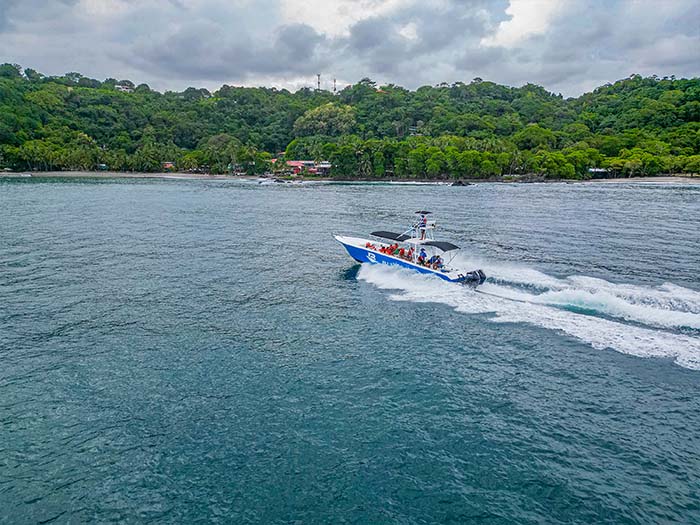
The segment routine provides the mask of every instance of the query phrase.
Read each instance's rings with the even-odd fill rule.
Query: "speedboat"
[[[406,232],[375,231],[370,234],[374,239],[338,235],[334,238],[342,244],[350,256],[359,263],[380,264],[403,267],[424,274],[434,275],[446,281],[463,284],[480,285],[487,279],[482,270],[464,271],[449,267],[460,247],[448,242],[433,239],[436,223],[427,219],[431,211],[421,210],[414,213],[420,217]],[[449,260],[444,261],[443,256]]]

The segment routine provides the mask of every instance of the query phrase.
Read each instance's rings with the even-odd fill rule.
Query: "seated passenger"
[[[421,250],[419,254],[418,261],[419,264],[424,265],[425,262],[427,258],[427,254],[423,248],[421,248]]]

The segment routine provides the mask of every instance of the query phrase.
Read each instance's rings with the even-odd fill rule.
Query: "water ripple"
[[[94,181],[33,179],[19,184],[0,179],[0,202],[6,218],[0,230],[0,523],[128,522],[321,523],[700,523],[700,393],[695,365],[698,346],[700,233],[692,219],[700,210],[700,192],[682,186],[596,185],[478,185],[463,189],[443,186],[303,186],[291,188],[212,181]],[[396,228],[424,205],[438,212],[444,236],[468,248],[463,264],[481,264],[491,278],[481,294],[408,276],[357,268],[330,235]]]

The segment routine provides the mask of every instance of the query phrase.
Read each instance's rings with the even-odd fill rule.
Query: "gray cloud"
[[[465,49],[477,49],[479,41],[495,29],[498,23],[508,18],[504,13],[508,4],[484,1],[462,2],[454,0],[438,8],[418,1],[405,5],[393,12],[359,21],[351,27],[342,52],[343,61],[353,67],[360,76],[378,76],[383,80],[404,83],[409,79],[408,85],[414,87],[422,82],[433,83],[454,78],[445,79],[436,75],[454,75],[453,59]],[[410,26],[415,34],[411,37],[405,35],[404,30]]]
[[[0,0],[0,61],[17,62],[53,75],[75,70],[99,78],[110,76],[147,82],[158,89],[182,89],[190,85],[216,88],[222,83],[289,85],[307,77],[310,85],[317,71],[353,82],[365,76],[413,88],[420,85],[469,80],[476,76],[513,85],[533,82],[570,96],[633,73],[684,76],[700,75],[700,3],[696,0],[670,0],[663,2],[624,0],[570,0],[564,4],[545,30],[504,45],[486,45],[507,18],[508,0],[403,0],[377,12],[384,0],[365,0],[362,4],[368,15],[357,17],[345,34],[326,34],[314,20],[285,18],[282,0],[173,0],[94,2],[75,0]]]
[[[201,78],[225,81],[231,78],[240,80],[253,77],[257,74],[274,75],[314,73],[326,63],[317,52],[326,39],[307,24],[294,24],[281,26],[270,43],[260,43],[243,27],[235,27],[231,30],[223,29],[209,20],[186,25],[177,32],[162,39],[132,47],[124,59],[143,71],[156,71],[181,78]]]
[[[505,10],[508,6],[508,2],[504,1],[482,2],[466,2],[454,0],[445,9],[435,12],[421,3],[409,17],[417,23],[420,45],[416,46],[417,51],[427,53],[433,53],[449,46],[474,48],[482,38],[494,31],[499,23],[506,20]]]
[[[472,71],[477,71],[485,69],[493,64],[502,63],[507,52],[501,47],[477,47],[466,50],[455,62],[456,67],[461,70]]]
[[[0,0],[0,34],[14,30],[28,19],[49,19],[56,16],[61,11],[65,9],[70,8],[76,4],[78,0]]]
[[[700,72],[700,31],[698,2],[680,0],[656,3],[649,3],[618,0],[603,3],[599,0],[579,0],[564,4],[564,9],[552,20],[546,32],[523,39],[513,48],[502,48],[498,60],[490,63],[470,62],[469,57],[479,53],[468,49],[464,60],[456,64],[457,68],[469,69],[482,66],[482,76],[498,81],[518,85],[529,81],[541,84],[553,91],[560,91],[568,95],[577,95],[596,86],[625,77],[633,73],[686,76],[697,76]],[[690,18],[695,24],[687,22]]]

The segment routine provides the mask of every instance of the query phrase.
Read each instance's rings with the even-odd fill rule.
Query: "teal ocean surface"
[[[332,523],[629,524],[700,523],[700,186],[677,184],[481,184],[469,187],[323,184],[264,186],[251,182],[164,180],[78,180],[31,178],[0,181],[0,523]],[[477,291],[399,269],[356,266],[331,234],[363,235],[375,229],[401,230],[421,207],[435,211],[441,237],[465,247],[459,263],[467,269],[482,267],[490,279]]]

